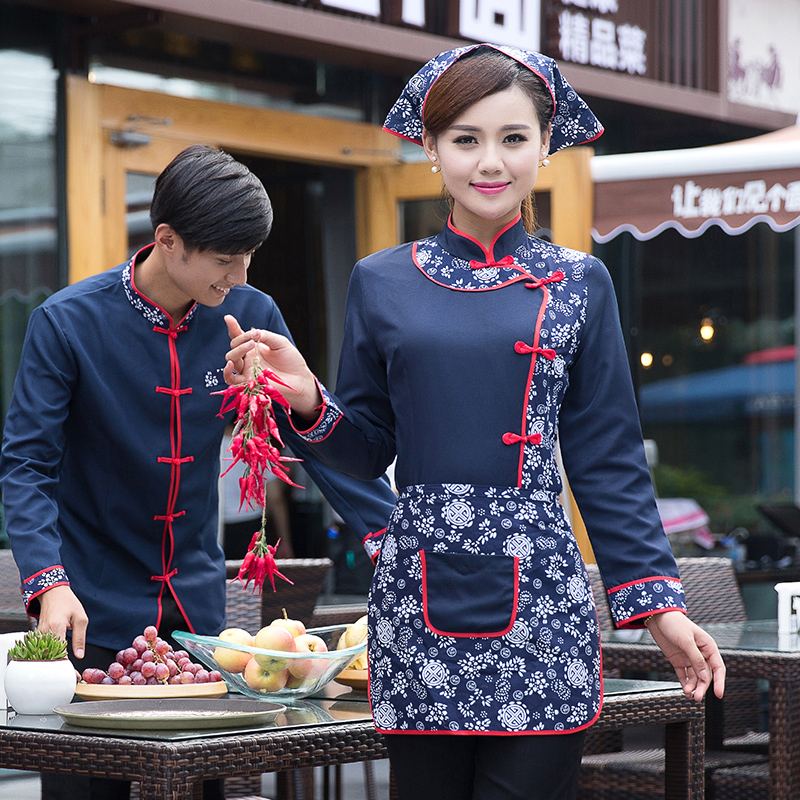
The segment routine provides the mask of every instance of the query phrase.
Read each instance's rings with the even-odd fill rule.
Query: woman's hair
[[[461,114],[477,102],[488,96],[518,86],[531,100],[540,125],[540,134],[545,135],[554,111],[552,94],[544,81],[529,68],[497,50],[486,47],[478,47],[456,61],[434,82],[425,100],[423,110],[423,123],[426,130],[435,137],[447,130]],[[533,193],[523,201],[522,210],[523,223],[530,233],[535,230],[535,210]],[[452,199],[445,189],[445,194],[452,207]]]
[[[273,214],[270,201],[261,181],[244,165],[228,154],[205,145],[193,145],[180,152],[157,178],[150,213],[150,219],[154,229],[162,223],[170,225],[181,238],[188,250],[211,251],[230,255],[248,252],[259,246],[268,237],[272,224]]]

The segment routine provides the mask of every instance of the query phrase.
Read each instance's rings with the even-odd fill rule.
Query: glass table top
[[[325,695],[283,704],[287,709],[270,722],[251,727],[245,726],[203,729],[182,728],[178,729],[107,729],[70,724],[58,715],[19,715],[11,710],[0,712],[0,727],[12,729],[61,732],[87,735],[172,741],[232,735],[244,735],[277,729],[285,730],[297,727],[353,722],[372,722],[372,717],[366,693],[333,683],[324,688]],[[680,685],[676,682],[616,679],[605,679],[604,684],[604,696],[680,689]],[[253,701],[238,694],[230,693],[218,698],[208,698],[209,707],[213,708],[214,702],[223,700],[229,703],[238,699],[251,705]],[[85,702],[76,698],[75,704]]]
[[[713,636],[719,648],[785,653],[800,653],[800,633],[778,633],[777,620],[769,619],[741,622],[702,624],[703,629]],[[628,643],[656,645],[648,631],[640,630],[627,630],[605,631],[601,632],[601,643],[623,644]]]

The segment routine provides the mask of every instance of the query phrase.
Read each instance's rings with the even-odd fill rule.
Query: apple
[[[267,669],[263,666],[253,657],[248,662],[244,670],[244,678],[248,686],[253,689],[266,693],[276,692],[284,688],[288,680],[289,674],[287,669],[271,670]]]
[[[294,658],[289,661],[288,667],[291,674],[298,678],[315,678],[322,674],[328,665],[328,659]],[[327,652],[327,646],[323,639],[314,634],[306,633],[294,638],[296,652],[301,653],[305,652],[320,653]]]
[[[286,684],[286,689],[295,689],[300,688],[306,685],[311,682],[307,678],[303,677],[299,677],[294,675],[289,670],[288,678]]]
[[[216,662],[219,667],[231,673],[241,673],[253,654],[247,652],[221,647],[216,647],[213,655]],[[248,646],[252,646],[254,642],[252,635],[244,629],[238,628],[229,628],[222,631],[217,638],[223,641],[229,641],[233,643]]]
[[[283,609],[284,617],[273,620],[270,625],[287,628],[294,638],[307,632],[304,624],[302,621],[288,618],[285,608]]]
[[[296,651],[296,640],[285,627],[269,625],[260,629],[254,638],[254,644],[256,648],[274,651],[291,652]],[[254,657],[261,666],[270,671],[279,671],[287,668],[287,659],[269,655],[255,654]]]

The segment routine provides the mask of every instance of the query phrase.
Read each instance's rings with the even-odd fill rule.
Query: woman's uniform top
[[[519,219],[500,232],[489,250],[449,225],[437,236],[383,251],[360,261],[352,274],[336,396],[324,390],[320,417],[303,435],[328,462],[363,480],[381,474],[397,453],[396,480],[401,492],[387,531],[364,542],[377,564],[370,595],[369,648],[370,699],[377,729],[387,732],[475,732],[501,734],[567,732],[589,726],[599,714],[602,690],[598,626],[589,580],[559,497],[562,487],[555,455],[558,439],[567,475],[591,537],[616,625],[638,627],[651,612],[685,608],[676,565],[660,522],[651,485],[612,284],[603,263],[588,255],[553,245],[528,235]]]
[[[225,624],[225,565],[218,539],[218,484],[221,436],[232,414],[218,417],[222,397],[213,394],[227,388],[221,375],[230,342],[223,316],[232,313],[245,326],[265,327],[288,336],[287,326],[272,298],[248,286],[234,288],[219,308],[196,305],[178,322],[135,289],[135,262],[146,257],[149,247],[126,263],[60,291],[43,303],[31,315],[6,426],[0,471],[7,528],[23,581],[24,600],[30,613],[38,614],[39,594],[53,586],[70,583],[89,616],[88,642],[119,650],[147,625],[160,623],[162,595],[171,592],[182,611],[189,629],[204,634],[217,634]],[[386,480],[360,481],[318,463],[281,414],[277,416],[286,440],[332,505],[362,535],[384,528],[396,500]]]

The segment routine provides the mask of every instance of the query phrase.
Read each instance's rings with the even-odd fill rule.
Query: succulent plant
[[[11,660],[39,661],[61,660],[67,658],[67,643],[50,631],[44,632],[37,629],[27,632],[22,639],[9,648],[8,655]]]

